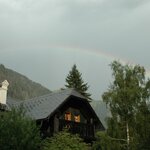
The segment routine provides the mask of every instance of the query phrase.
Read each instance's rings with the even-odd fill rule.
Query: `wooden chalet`
[[[41,131],[41,135],[42,137],[53,136],[53,134],[63,130],[63,128],[67,128],[71,133],[75,134],[79,134],[85,141],[89,142],[95,139],[95,131],[98,130],[104,130],[104,127],[91,106],[85,97],[83,96],[74,89],[65,89],[42,96],[27,100],[21,101],[17,101],[10,98],[9,97],[6,101],[6,108],[9,110],[14,107],[17,108],[21,106],[22,105],[26,111],[26,115],[30,117],[35,120],[40,127]]]

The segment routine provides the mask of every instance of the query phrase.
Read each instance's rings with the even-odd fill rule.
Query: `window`
[[[74,118],[75,123],[76,122],[80,122],[80,115],[75,115]]]
[[[65,120],[71,121],[71,113],[70,112],[66,112],[65,115]]]

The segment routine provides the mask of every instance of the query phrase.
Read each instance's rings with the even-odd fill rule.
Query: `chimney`
[[[1,85],[2,85],[0,88],[0,104],[6,104],[7,95],[7,91],[9,84],[7,80],[4,80]]]

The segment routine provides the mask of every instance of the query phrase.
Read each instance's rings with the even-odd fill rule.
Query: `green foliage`
[[[96,137],[96,141],[93,143],[92,150],[121,150],[122,148],[121,141],[116,140],[118,139],[112,138],[110,136],[109,137],[107,133],[103,131],[99,131],[98,133],[97,131]]]
[[[127,118],[133,117],[131,115],[135,113],[136,110],[133,108],[137,107],[138,104],[147,98],[149,93],[146,93],[145,87],[146,89],[145,73],[145,69],[142,67],[138,66],[132,67],[128,65],[126,65],[124,66],[119,63],[115,61],[111,64],[111,67],[113,71],[114,82],[113,83],[110,87],[108,91],[103,94],[103,100],[108,104],[109,104],[111,111],[114,114],[112,115],[118,114],[119,116],[123,116]]]
[[[43,145],[43,150],[88,150],[88,147],[87,146],[83,141],[78,135],[73,135],[64,130],[65,131],[62,131],[55,135],[51,138],[46,139],[44,144]]]
[[[3,150],[36,150],[39,148],[41,140],[40,139],[39,129],[37,127],[35,122],[34,122],[30,119],[24,116],[24,111],[23,113],[22,109],[16,110],[14,109],[10,112],[0,112],[0,149]]]
[[[137,139],[138,143],[137,146],[137,150],[149,150],[150,148],[150,142],[149,144],[150,140],[150,111],[148,106],[144,104],[142,105],[141,105],[139,109],[137,114],[136,115],[136,126],[135,126],[137,134]]]
[[[77,65],[73,65],[72,69],[69,73],[66,79],[66,83],[68,84],[64,85],[68,88],[74,88],[89,100],[91,100],[90,95],[91,97],[91,94],[87,92],[87,91],[89,87],[87,83],[84,83],[83,78],[82,80],[82,75],[78,70],[76,66]]]
[[[146,150],[149,148],[150,126],[149,124],[150,120],[149,114],[150,114],[147,103],[149,99],[150,93],[150,80],[146,80],[145,77],[145,69],[142,67],[138,65],[132,66],[127,65],[123,65],[120,63],[116,61],[114,61],[111,65],[111,66],[113,73],[112,73],[114,80],[107,92],[104,93],[102,97],[104,102],[106,102],[110,109],[112,117],[108,118],[108,122],[107,123],[108,125],[107,134],[106,139],[110,142],[111,142],[111,150],[120,150],[120,149],[124,150],[128,149],[132,150],[136,150],[140,148],[142,150]],[[117,143],[118,147],[113,148]],[[114,145],[114,141],[119,141],[115,144]],[[102,142],[106,144],[108,142]],[[105,139],[103,136],[101,137]],[[109,150],[109,148],[105,148],[107,149]]]
[[[4,65],[0,65],[0,83],[5,80],[8,80],[9,84],[8,96],[13,98],[22,100],[32,98],[34,97],[43,95],[49,93],[50,91],[46,88],[37,83],[34,82],[30,80],[26,77],[12,70],[5,68]]]

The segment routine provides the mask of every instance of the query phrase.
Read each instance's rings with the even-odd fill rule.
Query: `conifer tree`
[[[68,84],[64,85],[68,88],[74,88],[80,93],[84,96],[90,101],[91,101],[91,94],[86,91],[89,89],[88,83],[84,83],[83,78],[82,80],[82,75],[78,70],[76,64],[74,64],[71,71],[69,73],[67,77],[66,78],[66,83]]]

